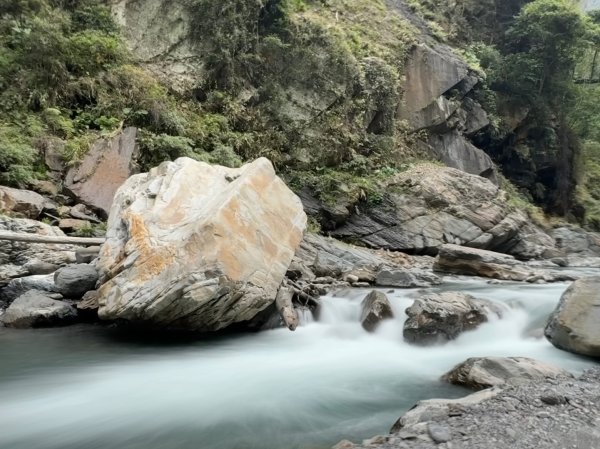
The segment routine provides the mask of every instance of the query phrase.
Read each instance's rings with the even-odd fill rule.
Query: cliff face
[[[258,111],[268,127],[283,135],[283,142],[269,142],[284,155],[282,163],[297,170],[312,169],[317,165],[351,172],[362,163],[366,171],[374,171],[386,166],[395,167],[415,157],[440,160],[447,165],[497,181],[497,171],[490,157],[472,143],[471,137],[490,124],[487,114],[476,98],[482,75],[471,68],[454,48],[433,38],[426,21],[403,1],[347,2],[303,2],[300,8],[291,8],[289,2],[271,1],[263,8],[247,11],[231,2],[215,15],[201,2],[183,2],[176,5],[163,0],[121,0],[112,4],[113,15],[123,29],[129,46],[138,61],[180,91],[194,92],[202,101],[218,90],[226,90],[245,110]],[[214,54],[232,43],[219,35],[229,28],[229,32],[239,34],[233,50],[216,62]],[[256,33],[251,38],[256,42],[239,44],[246,32]],[[240,67],[244,60],[255,59],[260,67],[250,64]],[[255,121],[249,125],[255,131],[264,132]],[[229,18],[234,24],[222,22]]]

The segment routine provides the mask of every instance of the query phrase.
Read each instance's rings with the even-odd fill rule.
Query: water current
[[[325,449],[344,438],[356,441],[387,432],[396,419],[421,399],[436,397],[461,397],[469,392],[446,384],[438,378],[456,364],[474,356],[527,356],[562,366],[576,373],[591,365],[590,361],[553,348],[541,335],[542,326],[568,284],[525,285],[516,283],[488,284],[483,279],[449,279],[443,286],[429,290],[459,290],[503,304],[504,318],[493,320],[447,344],[427,348],[408,345],[401,337],[405,311],[419,291],[386,289],[397,318],[384,323],[372,334],[365,332],[359,324],[360,303],[369,290],[346,290],[323,298],[318,320],[307,313],[302,316],[302,325],[295,333],[284,329],[206,339],[134,338],[108,326],[82,325],[57,329],[15,330],[0,328],[0,449]]]

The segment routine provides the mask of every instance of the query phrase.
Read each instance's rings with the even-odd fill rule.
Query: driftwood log
[[[84,246],[94,246],[101,245],[105,242],[104,238],[69,237],[67,236],[48,236],[36,234],[17,233],[6,231],[0,231],[0,241],[6,241],[51,244],[68,244]]]

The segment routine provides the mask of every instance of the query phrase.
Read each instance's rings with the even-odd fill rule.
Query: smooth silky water
[[[197,341],[172,341],[125,338],[113,329],[101,326],[81,326],[42,330],[20,330],[0,329],[0,449],[257,449],[328,448],[344,437],[356,441],[387,432],[396,419],[421,399],[436,397],[454,398],[468,394],[464,389],[444,384],[438,378],[457,363],[474,356],[528,356],[580,372],[594,362],[554,349],[539,333],[542,326],[568,284],[527,285],[506,283],[497,285],[467,278],[450,280],[442,287],[428,290],[460,290],[504,304],[504,318],[491,321],[447,344],[428,348],[410,346],[401,339],[406,307],[410,306],[418,290],[398,290],[388,294],[397,318],[382,324],[374,335],[364,332],[359,323],[360,303],[369,290],[347,290],[325,298],[317,321],[304,314],[303,324],[295,333],[284,329]]]

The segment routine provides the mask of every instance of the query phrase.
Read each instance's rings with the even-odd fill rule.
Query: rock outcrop
[[[477,357],[468,359],[464,362],[456,366],[441,378],[445,381],[477,390],[503,385],[507,383],[514,383],[526,380],[541,379],[561,377],[569,377],[570,373],[564,369],[529,358],[521,357]]]
[[[68,171],[65,179],[64,188],[83,203],[97,210],[102,214],[107,216],[111,207],[116,191],[135,171],[134,160],[137,150],[136,138],[137,128],[130,127],[125,129],[115,137],[106,139],[101,139],[95,142],[79,164]]]
[[[214,166],[181,157],[174,162],[166,162],[147,173],[131,177],[118,191],[109,218],[106,243],[102,247],[97,266],[100,275],[99,302],[99,318],[104,319],[119,319],[161,328],[201,331],[215,331],[250,319],[274,302],[277,292],[301,240],[306,224],[306,217],[300,201],[276,175],[270,162],[264,157],[237,169]]]
[[[364,298],[361,304],[361,308],[362,308],[360,320],[362,327],[369,332],[373,332],[382,321],[393,318],[393,312],[389,300],[385,294],[378,291],[374,290]]]
[[[362,206],[360,212],[351,216],[346,223],[331,232],[334,237],[362,242],[366,246],[416,253],[436,254],[442,245],[449,243],[512,254],[521,259],[537,258],[554,249],[554,242],[552,238],[532,225],[529,218],[509,205],[505,193],[488,180],[478,176],[470,175],[455,169],[426,164],[422,164],[396,176],[388,185],[383,199],[380,204]]]
[[[545,329],[545,335],[552,344],[558,348],[575,353],[600,359],[600,277],[590,277],[575,281],[563,295],[557,307],[551,316]]]
[[[51,299],[42,292],[31,290],[18,297],[8,308],[1,317],[3,324],[8,327],[20,328],[39,327],[48,327],[70,324],[77,318],[77,312],[75,308],[66,302]]]
[[[441,283],[441,279],[430,271],[417,269],[409,269],[397,268],[395,269],[384,269],[379,271],[375,280],[375,284],[378,286],[387,287],[410,288],[423,287],[428,287],[432,285],[437,285]]]
[[[487,321],[490,314],[500,315],[499,309],[489,301],[478,299],[464,293],[452,292],[425,294],[416,299],[411,307],[405,309],[408,317],[404,325],[403,335],[406,341],[421,345],[433,344],[455,339],[463,332],[476,329],[479,325]]]

